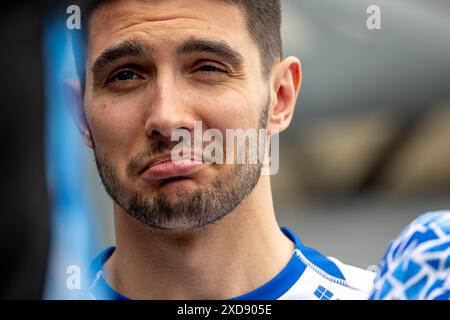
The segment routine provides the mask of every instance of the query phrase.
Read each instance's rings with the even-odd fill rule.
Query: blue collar
[[[290,260],[280,273],[267,283],[256,289],[248,293],[230,300],[276,300],[286,293],[297,281],[301,276],[306,268],[306,264],[298,258],[296,254],[293,254]],[[105,263],[114,252],[115,247],[110,247],[104,251],[95,259],[91,265],[92,284],[90,289],[94,298],[102,300],[131,300],[117,292],[109,286],[105,279],[102,268]],[[312,263],[329,274],[341,279],[345,279],[340,271],[333,262],[313,249],[309,248],[303,246],[298,238],[293,231],[286,227],[280,228],[286,236],[295,244],[295,248],[300,250],[305,257]]]

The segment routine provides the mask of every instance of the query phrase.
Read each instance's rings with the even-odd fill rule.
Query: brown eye
[[[125,70],[117,73],[108,80],[108,82],[117,81],[126,81],[135,79],[139,78],[134,72],[127,70]]]
[[[217,67],[213,65],[204,65],[197,69],[200,71],[205,72],[226,72],[226,71]]]
[[[227,80],[230,73],[226,68],[220,65],[211,63],[207,63],[200,65],[194,69],[191,73],[192,78],[206,83],[219,83]]]

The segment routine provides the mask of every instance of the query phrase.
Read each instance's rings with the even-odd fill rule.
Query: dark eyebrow
[[[136,57],[145,55],[150,53],[152,49],[150,45],[142,41],[135,39],[128,39],[110,48],[104,50],[95,61],[91,69],[95,83],[102,70],[120,58],[132,56]],[[178,55],[188,54],[196,52],[209,52],[223,58],[233,66],[238,69],[242,67],[245,61],[243,56],[224,41],[220,41],[204,39],[190,39],[178,47],[177,52]]]
[[[240,68],[244,64],[245,60],[243,56],[237,51],[224,41],[220,41],[204,39],[189,39],[177,49],[177,54],[180,55],[189,54],[197,52],[206,52],[211,53],[223,58],[235,67]]]
[[[150,46],[141,41],[137,40],[126,40],[114,46],[103,51],[95,61],[91,69],[94,76],[102,71],[106,67],[110,64],[121,58],[131,56],[141,56],[149,53],[151,50]]]

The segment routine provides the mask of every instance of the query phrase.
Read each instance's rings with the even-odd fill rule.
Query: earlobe
[[[69,112],[77,127],[81,135],[84,142],[89,148],[93,148],[93,142],[87,121],[85,116],[83,99],[81,86],[79,81],[73,79],[65,80],[64,87],[66,102]]]
[[[274,82],[274,91],[276,99],[270,117],[270,129],[274,131],[281,132],[285,130],[289,125],[292,119],[298,95],[300,90],[302,77],[301,64],[297,58],[293,57],[288,57],[277,66]]]
[[[84,140],[85,145],[92,149],[93,149],[94,146],[90,131],[89,130],[87,127],[81,134],[82,134],[83,142]]]

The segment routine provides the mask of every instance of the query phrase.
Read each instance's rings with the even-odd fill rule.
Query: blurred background
[[[290,129],[281,137],[280,172],[274,179],[274,196],[280,223],[294,227],[304,242],[345,262],[364,268],[377,263],[391,240],[412,220],[423,212],[450,207],[450,2],[445,0],[393,0],[377,1],[355,0],[332,0],[310,1],[284,0],[284,23],[283,30],[285,54],[300,57],[303,67],[303,84],[294,121]],[[368,7],[373,4],[381,8],[381,30],[369,30],[366,24]]]
[[[378,263],[391,240],[416,217],[431,210],[450,209],[450,2],[446,0],[319,0],[282,0],[284,54],[300,57],[303,67],[303,84],[292,125],[280,138],[280,171],[272,178],[275,206],[279,223],[295,230],[303,243],[346,263],[365,268]],[[65,29],[65,9],[46,19],[42,40],[46,99],[44,122],[46,180],[50,195],[51,237],[45,282],[44,298],[80,298],[80,293],[66,288],[67,265],[85,266],[102,249],[114,243],[112,205],[99,179],[92,154],[83,144],[65,106],[62,82],[76,75],[70,40]],[[370,4],[381,8],[381,30],[368,30],[366,23],[369,15],[366,11]],[[29,192],[36,192],[31,185]]]

